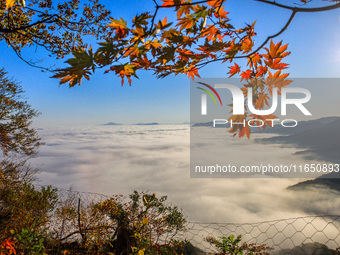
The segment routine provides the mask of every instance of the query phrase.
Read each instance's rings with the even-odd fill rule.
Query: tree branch
[[[256,0],[254,1],[260,2],[271,5],[286,9],[288,9],[295,12],[320,12],[324,11],[333,10],[339,8],[340,8],[340,3],[328,6],[321,7],[309,8],[295,7],[284,5],[279,3],[273,2],[266,0]]]
[[[28,25],[22,27],[12,28],[0,28],[0,32],[3,33],[12,33],[18,31],[27,29],[35,26],[40,24],[47,23],[51,23],[55,21],[51,20],[55,17],[57,17],[57,15],[53,15],[48,18],[38,21]]]
[[[37,65],[32,62],[25,60],[21,55],[13,46],[10,42],[11,41],[8,41],[6,37],[5,37],[0,34],[0,38],[1,36],[6,42],[10,47],[11,45],[11,47],[17,56],[23,61],[30,66],[41,69],[47,71],[51,71],[50,69],[40,66]]]
[[[210,63],[224,60],[233,59],[249,58],[249,57],[257,52],[263,48],[269,41],[269,40],[274,38],[282,34],[288,27],[294,18],[297,12],[293,11],[290,17],[284,26],[280,31],[273,35],[267,37],[263,43],[260,46],[250,53],[246,55],[236,56],[231,57],[227,58],[219,58],[195,65],[197,67],[205,66],[206,65]],[[258,1],[262,1],[260,0],[255,0]]]
[[[294,18],[297,12],[293,11],[290,17],[287,22],[281,30],[277,33],[268,37],[267,38],[259,47],[245,57],[249,57],[260,50],[261,48],[269,42],[269,40],[274,38],[282,34],[288,27]],[[236,57],[234,58],[238,58],[240,57]]]
[[[250,53],[246,55],[242,56],[236,56],[228,58],[219,58],[209,61],[195,65],[197,67],[202,67],[210,63],[229,59],[235,59],[248,58],[252,55],[259,51],[263,47],[272,39],[280,35],[288,28],[295,16],[298,12],[319,12],[337,9],[338,8],[340,8],[340,3],[334,5],[322,7],[310,8],[293,7],[280,4],[281,3],[271,2],[267,0],[254,0],[256,1],[268,4],[282,8],[291,10],[293,12],[292,13],[287,22],[281,30],[275,34],[267,37],[266,39],[260,46]]]
[[[204,3],[206,3],[210,0],[202,0],[204,1],[199,1],[195,2],[185,3],[170,5],[162,6],[158,6],[161,8],[168,8],[177,7],[189,5],[194,5]]]

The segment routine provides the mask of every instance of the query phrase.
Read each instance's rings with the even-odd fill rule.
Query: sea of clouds
[[[49,184],[62,188],[68,188],[72,186],[74,190],[101,193],[107,195],[120,194],[127,195],[136,190],[149,192],[168,196],[168,200],[182,209],[188,220],[203,222],[256,222],[318,214],[339,214],[340,202],[339,193],[325,188],[317,188],[313,187],[304,191],[292,191],[285,188],[298,182],[302,179],[276,178],[203,178],[195,179],[190,177],[190,127],[186,125],[168,125],[142,126],[126,125],[124,126],[102,126],[63,128],[47,128],[39,131],[45,145],[41,147],[38,156],[31,161],[32,165],[40,169],[39,178],[39,184],[45,185]],[[267,145],[255,142],[255,139],[244,139],[233,138],[226,134],[225,156],[236,162],[250,164],[255,157],[267,157],[285,163],[306,163],[300,155],[294,155],[296,148],[284,148],[279,145]],[[308,163],[320,163],[309,160]],[[253,134],[253,138],[261,136]]]

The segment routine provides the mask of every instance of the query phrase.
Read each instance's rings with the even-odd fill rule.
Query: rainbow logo
[[[205,83],[200,82],[196,82],[198,83],[205,86],[211,90],[217,97],[222,107],[222,102],[220,97],[216,90],[211,86]],[[217,103],[214,96],[213,95],[210,91],[204,88],[198,87],[197,88],[201,90],[202,90],[208,94],[213,100],[215,104],[216,106],[217,104]]]

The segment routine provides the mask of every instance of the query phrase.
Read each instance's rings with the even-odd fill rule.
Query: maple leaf
[[[188,69],[186,73],[190,79],[191,77],[192,79],[193,81],[195,76],[196,76],[200,78],[200,74],[199,76],[198,71],[199,69],[197,67],[193,67],[189,69],[189,71]]]
[[[70,65],[70,67],[57,71],[55,75],[51,77],[61,79],[59,84],[63,84],[69,81],[69,86],[72,87],[77,84],[81,85],[82,78],[89,80],[89,75],[91,74],[90,70],[94,71],[95,67],[94,59],[95,61],[94,55],[92,51],[92,47],[90,46],[87,53],[85,50],[73,51],[73,58],[71,58],[66,61],[64,61]]]
[[[234,64],[235,65],[230,67],[230,71],[228,73],[230,74],[229,78],[236,74],[237,73],[241,72],[240,71],[240,66],[238,64],[234,63]]]
[[[240,138],[246,135],[249,140],[250,136],[251,130],[249,126],[242,126],[240,130],[239,129],[239,133],[238,135]]]
[[[207,27],[203,29],[201,33],[202,37],[204,37],[209,41],[213,39],[211,38],[214,38],[215,33],[216,35],[217,30],[214,25],[208,25]]]
[[[109,25],[106,26],[111,27],[116,29],[119,28],[126,29],[127,23],[126,21],[121,18],[120,19],[120,20],[115,19],[111,18],[111,22],[112,21]]]
[[[150,43],[153,48],[159,48],[163,46],[158,42],[158,40],[157,39],[155,40]]]
[[[194,55],[192,51],[185,49],[181,49],[178,51],[180,55],[177,57],[181,59],[181,61],[187,61],[185,62],[189,61],[189,59],[194,57]]]
[[[247,38],[242,41],[241,51],[242,49],[244,53],[247,53],[251,51],[253,47],[254,44],[253,43],[249,38]]]
[[[223,1],[224,0],[211,0],[213,1],[208,1],[207,4],[213,7],[219,7]]]
[[[180,19],[184,13],[187,17],[190,13],[191,8],[192,10],[192,6],[190,5],[184,5],[180,6],[180,7],[177,12],[177,19]]]
[[[167,17],[166,17],[161,21],[160,19],[158,23],[159,24],[155,24],[155,28],[159,30],[159,31],[162,30],[163,30],[171,26],[172,24],[172,22],[168,23],[167,22]],[[172,34],[170,32],[169,34],[165,33],[167,34],[162,36],[164,36],[169,35],[168,36]]]
[[[144,13],[135,16],[132,21],[133,26],[138,27],[142,27],[142,25],[146,26],[148,23],[147,19],[149,19],[153,17],[154,16],[151,16],[148,12],[144,12]]]
[[[248,63],[247,63],[250,67],[257,66],[257,65],[262,63],[262,56],[260,54],[256,53],[255,54],[250,56],[248,59]]]
[[[8,9],[14,6],[17,0],[5,0],[6,4],[6,9]],[[20,6],[21,4],[24,8],[25,6],[25,0],[19,0]]]
[[[163,1],[162,7],[163,6],[170,6],[175,5],[175,1],[173,0],[160,0]]]
[[[248,116],[251,117],[252,117],[252,122],[257,125],[259,130],[261,130],[261,125],[263,129],[263,131],[266,127],[267,126],[274,127],[274,119],[277,119],[277,116],[273,115],[260,115],[252,114]],[[262,123],[261,121],[262,119]]]
[[[245,118],[247,117],[244,115],[233,115],[228,119],[229,123],[244,123],[242,122],[246,123]],[[243,126],[244,125],[238,124],[233,124],[229,131],[227,132],[234,133],[234,137],[237,133],[237,132],[241,130]],[[232,106],[231,104],[230,106]]]
[[[243,80],[247,80],[251,78],[252,72],[251,70],[247,70],[241,73],[241,82]]]
[[[242,87],[241,89],[245,97],[247,97],[248,93],[248,88],[246,87]]]
[[[14,5],[16,1],[17,0],[6,0],[6,9],[8,9],[14,6]]]
[[[118,37],[119,38],[123,38],[127,36],[128,32],[127,26],[127,22],[121,18],[120,19],[120,20],[115,19],[111,18],[111,22],[112,21],[107,27],[112,27],[110,28],[116,29],[116,34]]]
[[[278,58],[282,58],[290,54],[290,52],[284,52],[287,50],[288,44],[281,46],[282,45],[282,41],[276,44],[271,39],[269,50],[267,47],[263,48],[267,51],[267,54],[262,55],[268,59],[268,60]]]
[[[112,66],[110,69],[110,70],[115,71],[119,78],[120,76],[121,78],[121,85],[123,86],[124,82],[124,78],[125,76],[128,80],[130,87],[131,85],[131,77],[132,75],[137,78],[139,77],[135,74],[135,70],[136,66],[132,64],[127,64],[123,65]]]
[[[224,6],[221,6],[221,7],[217,9],[215,13],[215,17],[217,18],[219,17],[224,19],[228,19],[226,15],[229,14],[228,12],[224,10]]]
[[[262,76],[266,74],[268,70],[268,68],[264,66],[258,66],[257,69],[257,77],[258,77]]]
[[[263,109],[265,105],[269,106],[268,100],[270,99],[268,94],[266,93],[259,93],[258,96],[257,101],[256,99],[255,105],[257,109]]]
[[[264,61],[267,66],[272,69],[276,70],[280,70],[288,68],[288,64],[284,63],[280,63],[282,59],[280,58],[274,58],[276,59],[272,59],[266,60]]]
[[[201,47],[197,49],[199,50],[207,53],[212,52],[217,52],[225,48],[226,46],[226,44],[222,42],[219,42],[215,41],[211,44],[209,44],[206,40],[205,44],[200,46]]]
[[[124,49],[126,50],[123,56],[125,57],[130,56],[130,59],[134,59],[134,58],[139,56],[140,54],[140,49],[136,44],[135,46],[130,48],[131,49]]]
[[[130,31],[136,35],[135,40],[131,40],[133,41],[136,41],[143,37],[145,34],[145,32],[143,28],[137,28],[133,30]]]
[[[282,88],[286,86],[287,86],[293,82],[292,80],[286,80],[286,79],[289,75],[289,73],[281,74],[281,70],[279,70],[273,74],[269,71],[269,74],[266,80],[265,79],[265,84],[266,86],[267,84],[269,93],[272,95],[273,86],[279,89],[279,95]]]
[[[178,27],[180,24],[180,30],[183,30],[184,28],[189,29],[193,27],[195,23],[194,19],[190,16],[186,16],[188,17],[181,18],[177,25]]]

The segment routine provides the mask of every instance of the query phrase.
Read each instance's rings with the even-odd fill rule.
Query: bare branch
[[[273,2],[266,0],[256,0],[254,1],[260,2],[271,5],[286,9],[288,9],[295,12],[320,12],[324,11],[333,10],[339,8],[340,8],[340,3],[328,6],[322,7],[309,8],[295,7],[284,5],[279,3]]]
[[[13,50],[18,57],[23,61],[30,66],[41,69],[47,71],[51,71],[50,69],[40,66],[39,66],[32,62],[28,61],[22,57],[20,53],[15,49],[11,43],[11,42],[8,41],[4,36],[0,34],[0,38],[1,36],[6,42]]]

